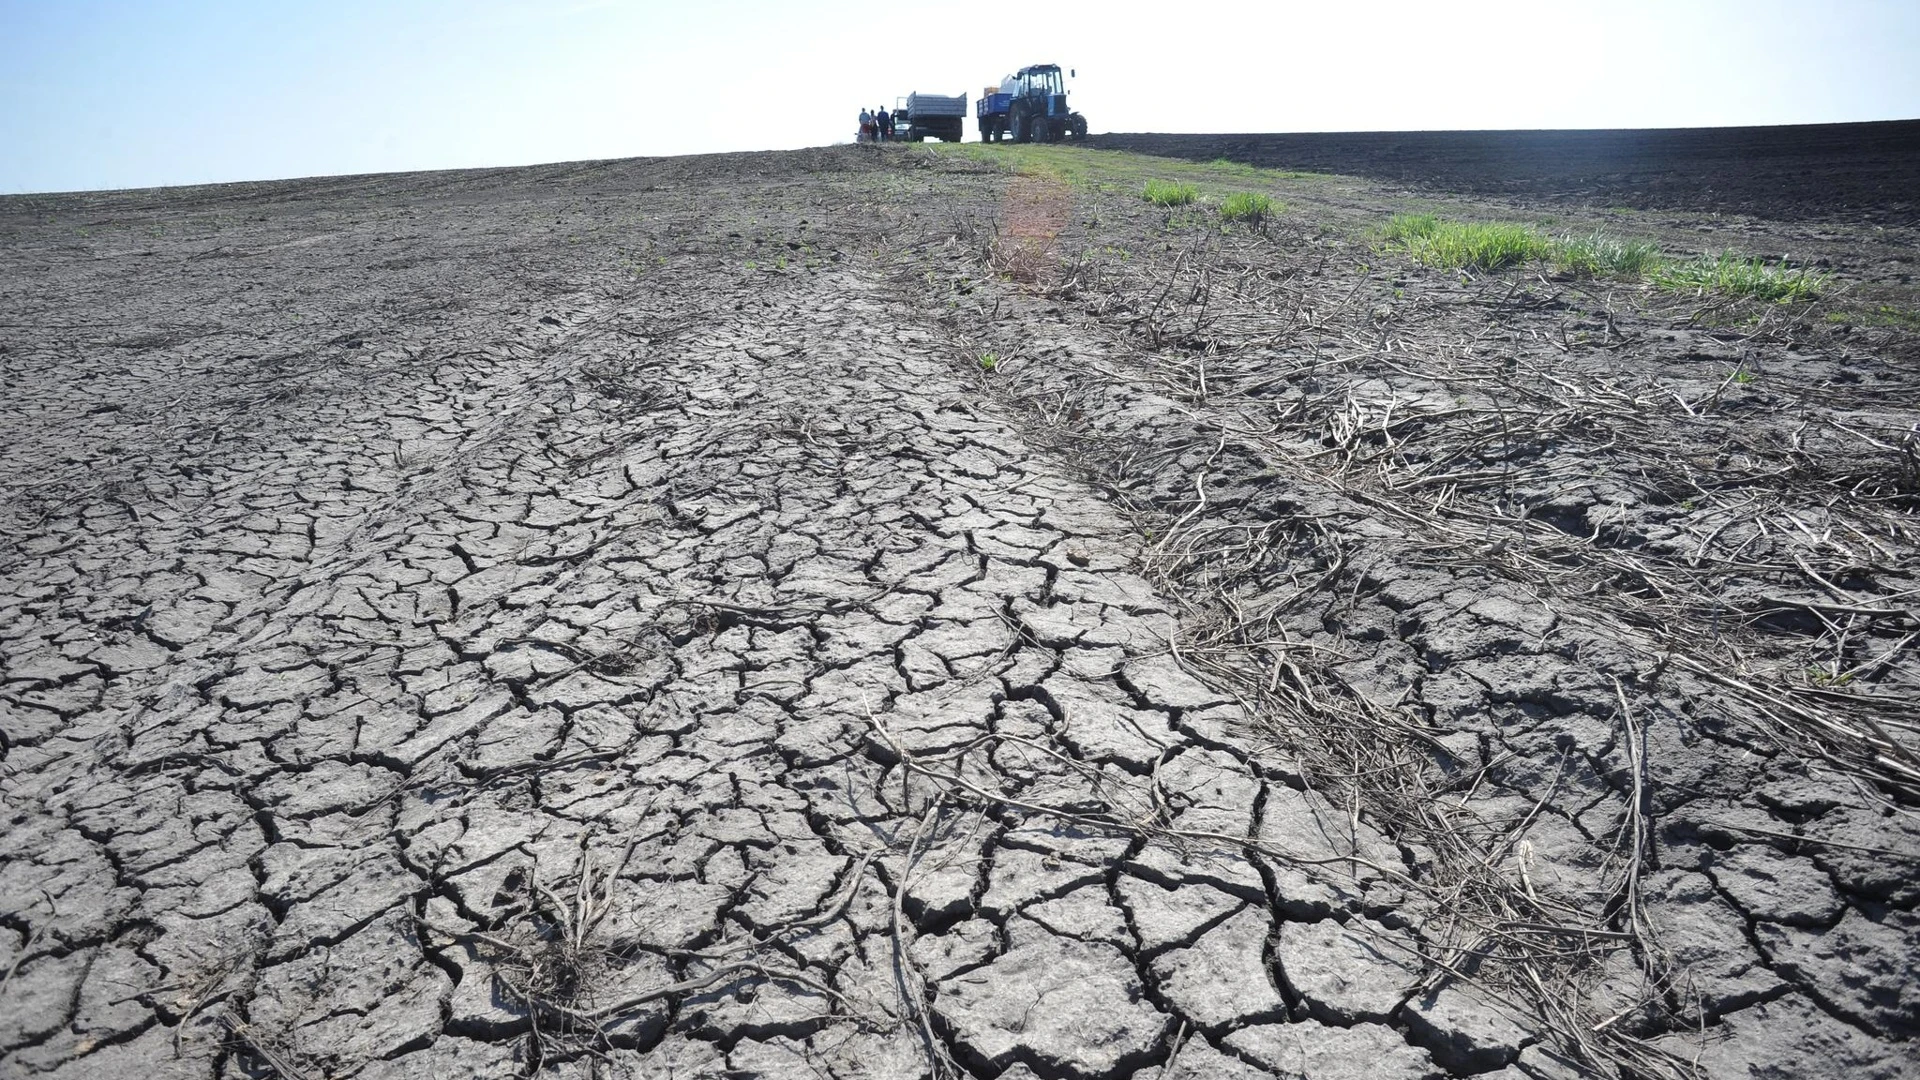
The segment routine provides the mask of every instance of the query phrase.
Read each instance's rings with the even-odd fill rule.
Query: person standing
[[[895,136],[895,118],[891,111],[883,110],[883,120],[884,136],[887,141],[893,141]]]
[[[875,122],[871,113],[864,106],[859,115],[859,133],[857,138],[858,142],[872,141],[875,134]]]

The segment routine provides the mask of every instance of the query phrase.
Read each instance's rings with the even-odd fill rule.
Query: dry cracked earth
[[[1300,180],[1287,215],[1264,230],[1203,229],[1121,192],[1027,177],[914,148],[829,150],[0,200],[0,485],[0,1074],[23,1077],[590,1077],[1346,1078],[1920,1076],[1920,843],[1915,728],[1914,335],[1896,328],[1708,319],[1518,273],[1470,281],[1396,262],[1359,232],[1396,195],[1359,181]],[[1910,231],[1827,239],[1861,289],[1890,289]],[[1692,496],[1643,451],[1674,435],[1694,483]]]

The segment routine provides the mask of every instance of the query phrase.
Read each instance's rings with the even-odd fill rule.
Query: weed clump
[[[1406,244],[1429,237],[1439,230],[1441,222],[1434,214],[1399,214],[1390,219],[1385,231],[1385,237],[1389,242]]]
[[[1428,214],[1396,215],[1387,225],[1387,239],[1403,246],[1420,262],[1426,265],[1450,269],[1495,270],[1549,255],[1553,246],[1547,238],[1528,226],[1510,223],[1461,222],[1445,221]]]
[[[1261,223],[1275,212],[1275,204],[1270,197],[1262,193],[1236,192],[1227,196],[1220,206],[1220,215],[1227,220],[1242,220],[1257,224]]]
[[[1578,277],[1607,277],[1649,281],[1657,288],[1678,292],[1710,292],[1782,303],[1818,298],[1830,276],[1804,268],[1794,269],[1727,252],[1677,261],[1667,259],[1653,243],[1622,239],[1599,232],[1550,238],[1528,226],[1514,223],[1454,222],[1429,214],[1401,214],[1390,219],[1384,231],[1385,240],[1406,249],[1421,264],[1448,269],[1489,271],[1535,260],[1551,260],[1559,272]]]
[[[1717,255],[1702,255],[1689,260],[1669,263],[1655,270],[1651,278],[1656,287],[1678,292],[1716,292],[1773,302],[1784,303],[1818,298],[1829,276],[1803,268],[1795,269],[1769,264],[1760,259],[1723,252]]]
[[[1169,208],[1193,203],[1199,194],[1197,188],[1191,184],[1155,179],[1149,179],[1145,184],[1144,197],[1147,201],[1157,206]]]
[[[1654,244],[1643,241],[1624,240],[1596,232],[1581,236],[1563,236],[1553,242],[1552,258],[1559,272],[1579,277],[1610,277],[1635,279],[1644,277],[1660,265],[1662,257]]]

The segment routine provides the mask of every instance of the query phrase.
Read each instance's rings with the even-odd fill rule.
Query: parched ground
[[[1601,196],[1546,204],[1078,150],[839,149],[0,200],[0,804],[0,1071],[10,1076],[1230,1078],[1920,1075],[1919,352],[1910,224],[1625,210]],[[1376,237],[1400,209],[1641,236],[1679,254],[1730,247],[1829,267],[1823,298],[1789,306],[1558,276],[1541,264],[1487,274],[1423,269]],[[1261,225],[1222,223],[1209,200],[1246,188],[1287,204]],[[1144,177],[1191,180],[1207,199],[1169,212],[1138,198]]]

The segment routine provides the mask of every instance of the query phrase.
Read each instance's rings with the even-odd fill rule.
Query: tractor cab
[[[1037,65],[1020,70],[1015,80],[1019,88],[1016,92],[1024,96],[1038,94],[1043,94],[1049,97],[1063,92],[1063,83],[1060,68],[1056,65]]]
[[[1042,115],[1051,115],[1054,110],[1054,102],[1059,101],[1060,112],[1064,112],[1064,97],[1065,93],[1061,70],[1057,65],[1036,65],[1022,69],[1015,75],[1004,81],[1002,89],[1018,97],[1041,103]]]

